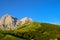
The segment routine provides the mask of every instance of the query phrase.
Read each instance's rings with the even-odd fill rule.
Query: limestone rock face
[[[14,29],[15,27],[15,23],[16,25],[17,18],[11,16],[7,14],[3,16],[2,17],[0,20],[0,26],[2,26],[2,29],[8,30],[6,29],[10,30],[8,29]]]
[[[17,25],[22,25],[26,23],[32,22],[32,19],[27,17],[22,18],[21,20],[17,20],[16,26]]]
[[[22,23],[20,24],[24,24],[27,23],[32,22],[32,19],[27,17],[25,17],[20,20]]]
[[[5,14],[7,15],[2,16],[2,18],[0,18],[0,29],[7,30],[14,30],[18,25],[22,25],[26,23],[32,22],[32,19],[27,17],[25,17],[20,20],[19,20],[15,17],[9,16],[11,15]]]

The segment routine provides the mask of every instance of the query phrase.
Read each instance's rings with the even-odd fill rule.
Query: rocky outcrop
[[[25,17],[20,20],[19,20],[15,17],[10,16],[10,15],[7,14],[3,16],[2,17],[0,20],[0,29],[7,30],[13,30],[19,25],[23,25],[23,24],[31,22],[33,20],[31,18]]]
[[[16,25],[19,26],[17,25],[22,25],[26,23],[32,22],[32,19],[27,17],[22,18],[21,20],[17,20]]]
[[[6,30],[13,29],[15,28],[15,23],[16,25],[17,18],[11,16],[7,14],[3,16],[2,17],[0,20],[0,26],[2,26],[1,30],[2,29]]]

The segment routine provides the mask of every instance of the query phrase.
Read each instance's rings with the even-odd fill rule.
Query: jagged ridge
[[[2,17],[0,20],[0,28],[6,30],[11,30],[9,29],[13,30],[19,25],[23,25],[23,24],[31,22],[33,20],[31,18],[25,17],[20,20],[19,20],[15,17],[12,16],[8,14],[6,14],[3,16]]]

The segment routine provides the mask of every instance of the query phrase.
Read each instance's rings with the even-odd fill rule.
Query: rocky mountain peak
[[[25,17],[20,20],[21,21],[32,21],[32,19],[27,17]]]
[[[17,18],[11,16],[7,14],[6,14],[3,16],[2,17],[0,20],[0,24],[2,27],[2,29],[14,29],[17,19]]]
[[[22,18],[21,20],[17,20],[16,25],[22,25],[26,23],[28,23],[34,21],[30,18],[26,17]]]
[[[11,16],[8,14],[4,14],[6,15],[2,15],[5,16]]]
[[[6,15],[2,16],[2,18],[0,18],[0,28],[6,30],[10,30],[11,28],[11,30],[15,29],[17,25],[22,25],[26,23],[32,22],[32,19],[27,17],[25,17],[20,20],[19,20],[15,17],[12,16],[8,14],[4,14]]]

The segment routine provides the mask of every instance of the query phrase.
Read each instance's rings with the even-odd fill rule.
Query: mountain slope
[[[31,22],[33,20],[31,18],[25,17],[19,20],[15,17],[12,16],[8,14],[6,14],[3,16],[2,17],[0,20],[0,29],[5,30],[13,30],[19,25],[23,25],[23,24]]]
[[[18,19],[7,14],[3,16],[0,20],[0,40],[60,40],[60,25],[55,24],[43,23],[37,22],[33,22],[33,20],[31,18],[25,17],[19,20]]]
[[[3,31],[2,33],[6,35],[9,34],[7,35],[11,35],[22,39],[29,40],[33,39],[34,40],[55,40],[60,39],[60,25],[57,25],[46,23],[33,22],[29,22],[31,23],[26,24],[21,27],[21,25],[19,28],[12,31],[13,30],[7,31]]]
[[[44,39],[49,40],[51,39],[54,40],[60,37],[60,25],[49,24],[47,23],[43,23],[31,22],[30,24],[22,26],[23,27],[19,29],[19,27],[16,31],[15,29],[15,34],[19,36],[21,36],[25,38],[31,40],[29,39],[42,40],[46,40]]]

